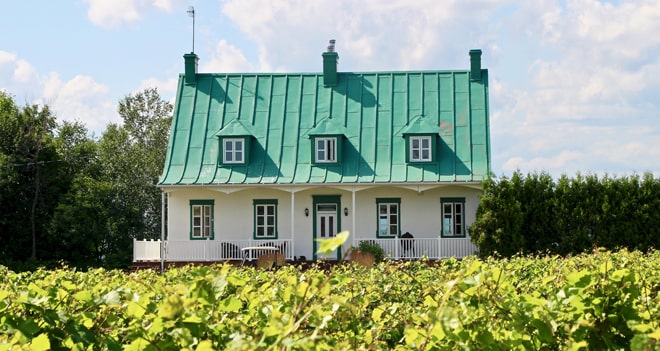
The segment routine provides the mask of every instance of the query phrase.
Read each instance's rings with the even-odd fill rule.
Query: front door
[[[316,226],[314,234],[316,239],[326,239],[334,237],[339,232],[337,216],[338,214],[337,210],[339,206],[335,203],[318,203],[315,205],[316,215]],[[315,257],[319,259],[336,260],[340,258],[341,252],[341,248],[340,248],[329,255],[316,254],[318,248],[318,244],[315,240],[314,250],[315,250]]]

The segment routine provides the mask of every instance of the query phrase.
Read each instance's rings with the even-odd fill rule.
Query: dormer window
[[[326,163],[337,162],[337,137],[318,137],[315,141],[315,162],[320,163]]]
[[[432,161],[432,140],[431,136],[409,136],[409,160],[412,162],[428,162]]]
[[[441,132],[437,118],[428,116],[418,115],[411,120],[397,135],[401,135],[405,141],[405,153],[406,162],[410,164],[422,163],[431,163],[438,162],[437,157],[437,145],[439,141],[439,136]]]
[[[341,121],[329,117],[319,121],[307,134],[311,140],[311,163],[315,165],[338,165],[342,163],[342,157],[344,144],[348,134],[348,131]]]
[[[250,160],[250,154],[252,143],[256,142],[255,138],[250,125],[239,120],[235,119],[230,122],[215,135],[219,138],[219,154],[218,161],[220,165],[233,166],[240,166],[249,164]]]
[[[245,142],[244,138],[228,138],[223,140],[223,163],[227,164],[244,163],[245,146]]]
[[[436,162],[435,155],[436,155],[436,151],[437,135],[424,134],[420,135],[417,135],[406,135],[404,136],[406,144],[406,162],[411,163],[427,163]]]

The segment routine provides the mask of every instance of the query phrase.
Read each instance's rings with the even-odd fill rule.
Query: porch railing
[[[140,240],[134,239],[133,248],[133,262],[142,261],[159,261],[161,256],[161,240]]]
[[[285,259],[293,260],[292,240],[229,240],[225,241],[211,240],[189,240],[187,241],[165,241],[165,260],[169,262],[243,260],[243,248],[250,247],[269,246],[280,247]],[[424,257],[431,259],[436,259],[452,257],[460,258],[476,254],[479,249],[467,238],[416,238],[412,239],[396,238],[387,239],[355,238],[353,242],[353,247],[358,247],[361,241],[368,241],[377,244],[383,248],[387,257],[391,259],[418,259]],[[133,262],[146,261],[161,261],[161,240],[134,240],[133,249]],[[256,250],[249,250],[245,252],[248,260],[256,259],[260,253]]]
[[[245,252],[246,260],[252,260],[257,258],[261,254],[258,249],[242,251],[243,248],[267,246],[278,247],[286,259],[293,260],[293,254],[291,240],[228,240],[224,241],[212,240],[201,240],[171,241],[165,241],[165,261],[172,262],[218,261],[231,260],[243,260]],[[143,261],[157,261],[161,259],[160,252],[161,240],[134,240],[134,262]]]
[[[355,238],[353,241],[353,246],[358,247],[361,241],[365,241],[377,244],[385,251],[386,257],[397,260],[400,259],[418,259],[425,257],[432,259],[437,259],[453,257],[462,258],[467,256],[474,255],[478,252],[478,248],[473,244],[469,238],[415,238],[411,239],[405,238],[383,238],[379,239],[367,238]]]

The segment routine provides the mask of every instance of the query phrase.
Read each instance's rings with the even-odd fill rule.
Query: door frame
[[[317,256],[318,244],[316,240],[317,238],[317,204],[327,203],[328,204],[335,204],[337,209],[336,222],[337,227],[336,228],[337,233],[341,232],[341,195],[312,195],[313,201],[313,226],[312,230],[313,238],[313,260],[317,260]],[[337,260],[340,260],[342,256],[342,247],[340,246],[337,250]]]

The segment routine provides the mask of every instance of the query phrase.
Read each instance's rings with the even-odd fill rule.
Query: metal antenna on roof
[[[192,41],[192,53],[194,53],[194,42],[195,24],[195,11],[193,6],[189,6],[188,9],[187,14],[191,17],[192,17],[193,22]]]

